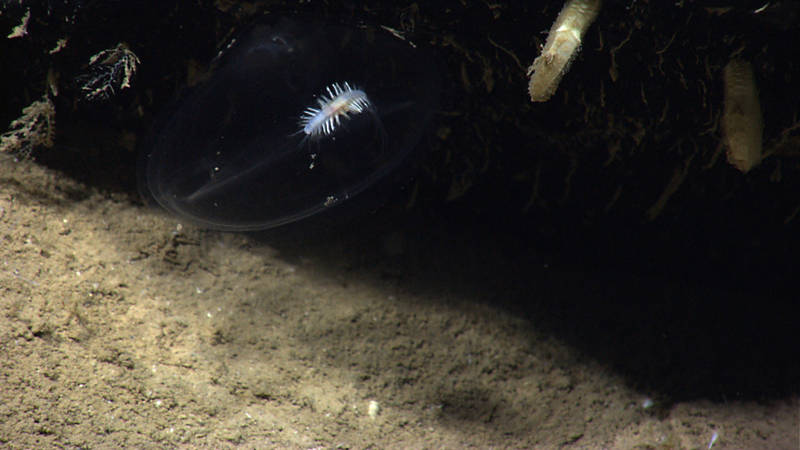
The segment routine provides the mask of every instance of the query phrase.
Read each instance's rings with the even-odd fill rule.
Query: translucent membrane
[[[144,193],[172,212],[210,228],[232,230],[264,229],[292,222],[335,206],[359,193],[405,162],[420,140],[437,107],[440,87],[432,58],[382,29],[307,22],[296,18],[269,18],[239,35],[216,62],[208,78],[181,97],[158,122],[145,148],[141,177]],[[369,106],[340,117],[333,132],[310,136],[299,122],[308,107],[319,108],[319,102],[334,83],[356,87],[367,95]]]

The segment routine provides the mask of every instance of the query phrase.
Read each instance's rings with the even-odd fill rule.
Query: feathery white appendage
[[[326,88],[327,96],[323,94],[317,101],[318,107],[307,107],[300,116],[300,125],[307,136],[316,137],[324,135],[331,135],[340,124],[342,117],[347,118],[352,114],[359,114],[370,109],[372,105],[364,90],[356,88],[346,82],[342,85],[334,83]]]
[[[548,38],[541,54],[534,61],[528,70],[528,76],[530,76],[529,93],[533,102],[543,102],[548,100],[556,90],[561,79],[568,69],[571,62],[579,51],[584,34],[598,14],[601,6],[601,0],[568,0],[555,21],[549,33]]]

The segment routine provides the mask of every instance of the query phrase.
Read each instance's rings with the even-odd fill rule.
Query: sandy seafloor
[[[494,276],[504,270],[502,263],[453,254],[424,264],[413,250],[419,230],[386,227],[373,231],[351,227],[332,237],[271,244],[269,238],[205,232],[131,201],[128,195],[99,191],[31,162],[4,162],[0,167],[0,446],[7,448],[225,447],[272,448],[707,448],[714,432],[718,433],[713,448],[797,448],[800,444],[800,402],[792,395],[767,401],[699,399],[663,402],[658,394],[637,391],[607,364],[567,344],[534,314],[519,314],[496,300],[513,290],[513,279]],[[569,286],[589,282],[583,273],[546,266],[536,276],[550,287],[515,293],[535,298],[564,291],[564,302],[572,295],[592,295],[592,289],[570,290]],[[654,406],[642,407],[650,396]]]

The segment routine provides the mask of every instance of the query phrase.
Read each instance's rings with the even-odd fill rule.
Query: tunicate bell
[[[360,193],[404,163],[423,136],[438,105],[440,86],[435,65],[429,54],[379,27],[316,23],[296,17],[267,17],[231,41],[214,63],[206,80],[188,90],[166,111],[147,140],[139,176],[145,194],[173,213],[209,228],[228,230],[259,230],[289,223],[325,210]],[[300,122],[308,123],[309,109],[341,116],[329,118],[331,131],[310,135]],[[365,93],[350,110],[343,100],[324,110],[325,100],[348,89]]]

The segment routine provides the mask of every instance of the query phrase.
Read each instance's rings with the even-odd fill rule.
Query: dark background
[[[482,291],[492,303],[530,316],[533,326],[542,327],[624,374],[633,385],[655,390],[667,400],[702,397],[764,399],[797,392],[800,373],[796,268],[800,198],[800,128],[800,87],[796,45],[800,40],[800,1],[771,2],[767,9],[755,14],[762,2],[729,7],[708,2],[607,2],[585,37],[582,50],[549,103],[531,104],[525,74],[562,4],[559,0],[524,6],[521,2],[440,1],[433,5],[409,2],[285,2],[40,1],[3,3],[0,26],[9,31],[30,7],[29,35],[20,39],[0,39],[2,66],[0,123],[8,123],[44,92],[48,70],[58,75],[56,147],[34,152],[35,161],[105,192],[128,193],[132,202],[142,202],[137,185],[137,155],[160,112],[238,30],[262,14],[281,14],[354,24],[362,22],[406,31],[409,38],[440,55],[443,86],[441,109],[411,166],[415,176],[371,193],[380,203],[354,203],[342,212],[254,236],[279,248],[290,259],[298,245],[336,261],[328,243],[333,239],[353,250],[352,269],[376,265],[388,275],[457,291]],[[726,164],[719,125],[722,108],[722,68],[735,55],[752,61],[764,118],[764,150],[769,156],[747,175]],[[103,103],[82,100],[75,80],[86,72],[89,56],[125,41],[143,62],[131,87]],[[685,175],[679,188],[660,209],[654,206],[675,174]],[[48,53],[63,36],[68,46],[54,55]],[[399,235],[400,250],[386,244],[386,236]]]

